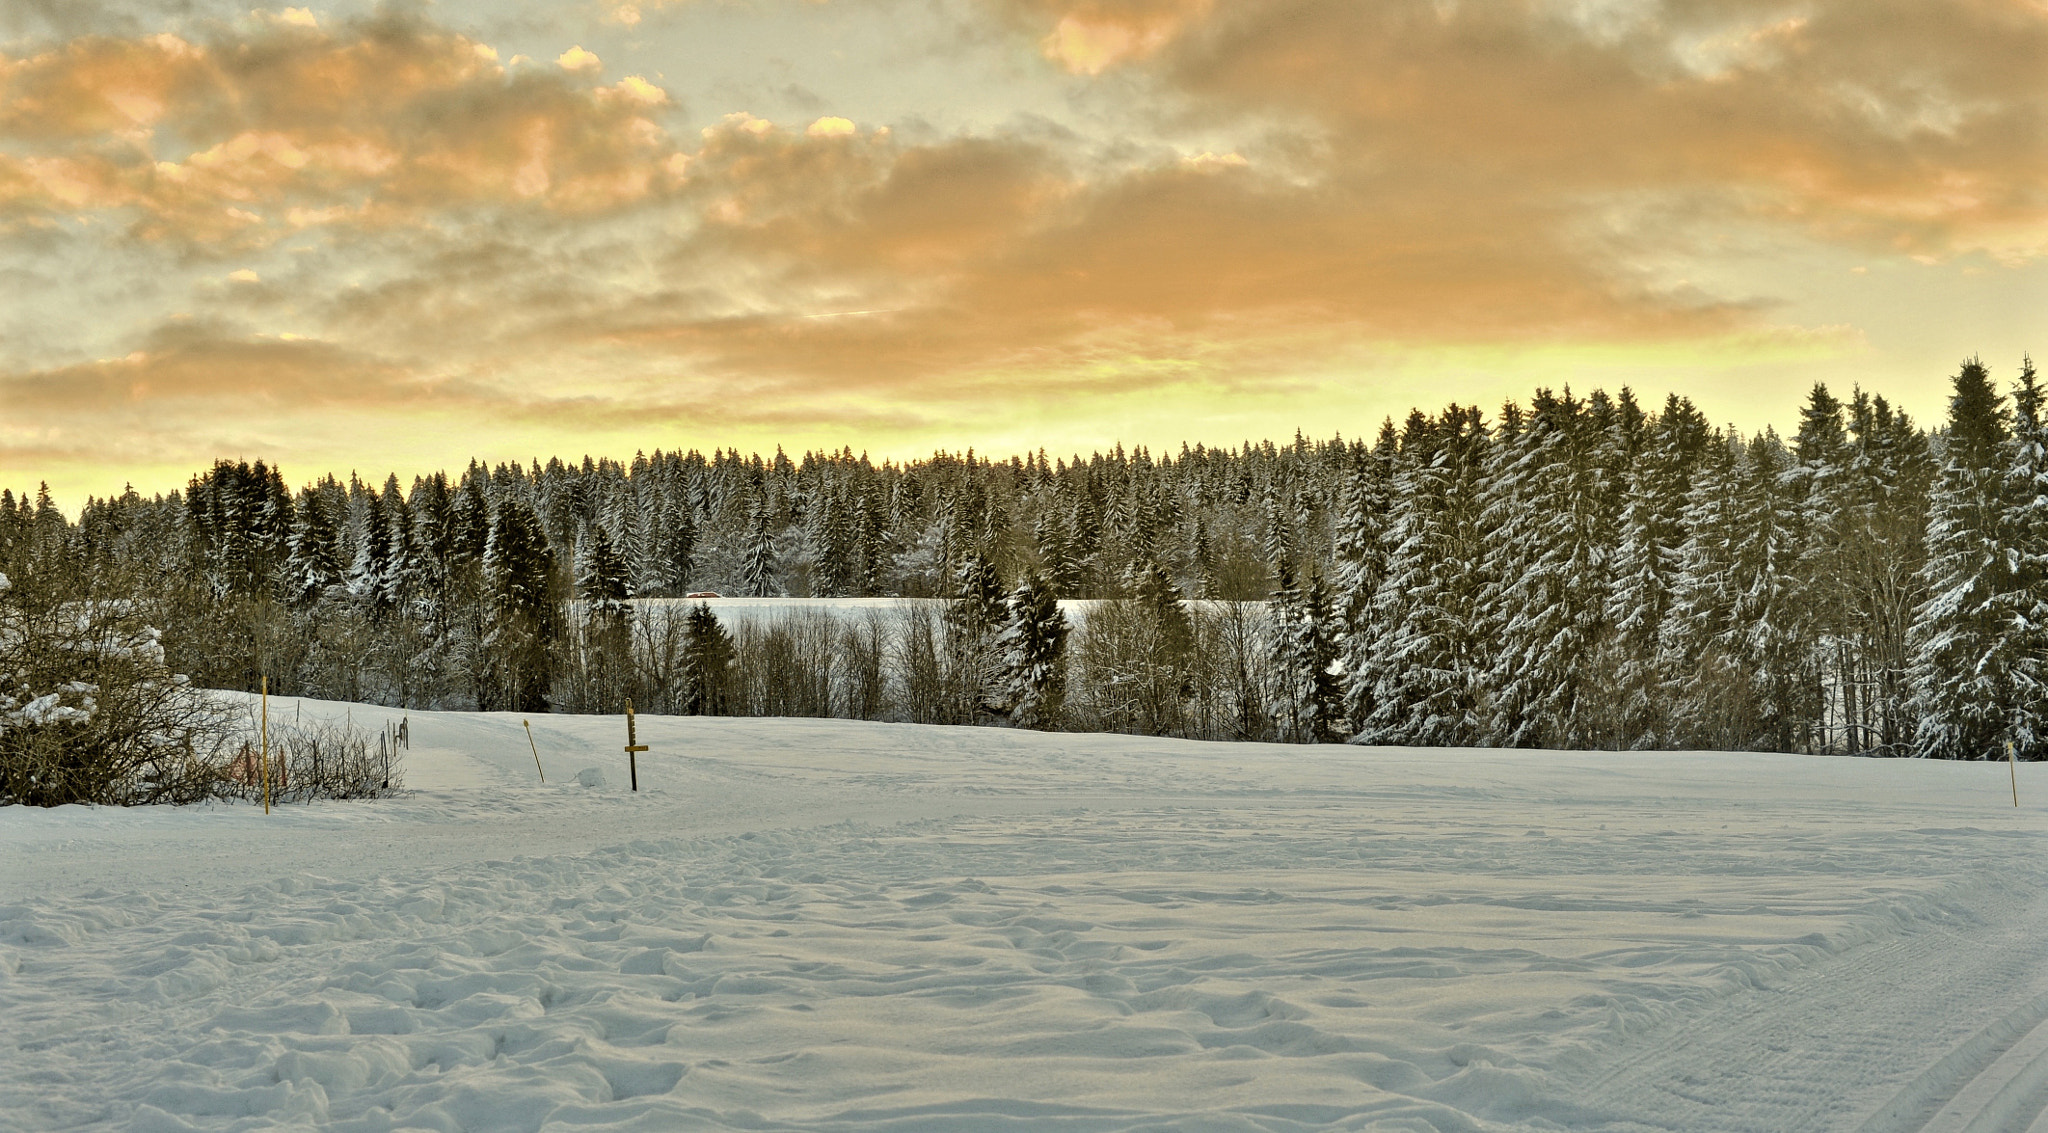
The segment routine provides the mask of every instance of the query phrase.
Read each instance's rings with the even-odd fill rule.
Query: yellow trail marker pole
[[[266,816],[270,813],[270,788],[267,764],[267,675],[261,678],[261,697],[259,774],[262,780],[264,805]]]
[[[532,748],[537,770],[540,776],[541,783],[545,784],[545,776],[538,755],[531,733],[530,722],[522,719],[522,724],[525,729],[529,739],[530,748]]]
[[[2015,807],[2020,806],[2017,794],[2016,767],[2016,757],[2013,743],[2008,741],[2005,746],[2007,751],[2012,782],[2013,799]]]
[[[628,731],[628,743],[623,750],[629,755],[629,772],[632,790],[637,792],[637,753],[648,750],[647,745],[638,745],[636,734],[636,719],[630,698],[626,703],[626,715]]]

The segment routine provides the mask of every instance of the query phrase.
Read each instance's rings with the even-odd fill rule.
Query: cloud
[[[567,72],[596,72],[602,70],[602,63],[598,56],[576,44],[556,58],[557,65]]]
[[[200,43],[163,34],[135,39],[90,38],[0,64],[0,221],[51,223],[83,208],[119,217],[140,240],[180,245],[193,254],[242,255],[310,226],[400,227],[428,223],[443,210],[483,205],[524,205],[568,212],[600,211],[636,203],[668,182],[662,172],[676,149],[657,115],[673,104],[664,90],[640,76],[597,87],[575,49],[564,57],[577,71],[507,71],[488,46],[412,18],[383,17],[325,29],[285,20]]]
[[[1167,390],[1286,391],[1376,349],[1564,350],[1576,343],[1663,349],[1766,333],[1784,303],[1772,267],[1795,255],[2028,263],[2048,252],[2048,104],[2037,61],[2048,54],[2048,12],[2008,0],[1666,0],[1662,3],[988,0],[1013,53],[1097,112],[970,130],[830,115],[822,100],[784,125],[723,105],[680,130],[686,111],[652,71],[605,82],[595,54],[573,47],[552,66],[499,64],[494,48],[417,15],[329,24],[254,21],[210,34],[88,37],[0,61],[0,238],[90,271],[162,275],[155,319],[189,308],[205,332],[83,332],[69,354],[39,327],[38,360],[0,378],[0,404],[79,419],[174,403],[198,421],[229,397],[300,399],[324,413],[456,414],[528,428],[630,429],[657,421],[743,427],[845,421],[898,431],[1159,396]]]
[[[1699,0],[1662,4],[1447,4],[1424,0],[1258,0],[1213,7],[1020,1],[1007,7],[1059,36],[1063,27],[1104,27],[1097,54],[1060,58],[1075,71],[1135,66],[1186,100],[1185,114],[1292,128],[1327,155],[1316,172],[1388,183],[1451,174],[1494,182],[1503,199],[1576,204],[1584,217],[1619,196],[1656,194],[1690,200],[1705,223],[1737,217],[1784,224],[1818,240],[1945,255],[1981,249],[2012,259],[2048,254],[2048,148],[2048,92],[2037,63],[2048,50],[2048,9],[2004,0],[1927,4],[1911,0]]]

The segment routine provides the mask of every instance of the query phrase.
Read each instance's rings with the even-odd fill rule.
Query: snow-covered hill
[[[546,786],[516,716],[411,712],[406,798],[285,808],[0,810],[0,1128],[328,1129],[1233,1130],[1366,1129],[2028,1130],[2048,1102],[2048,766],[2022,766],[2015,809],[2005,767],[1727,754],[1606,754],[1281,747],[810,720],[641,718],[641,793],[629,792],[620,717],[533,717]],[[272,708],[380,723],[385,710],[272,700]]]

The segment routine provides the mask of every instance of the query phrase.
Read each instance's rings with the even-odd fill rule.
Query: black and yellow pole
[[[636,732],[636,719],[630,698],[626,703],[626,716],[628,732],[628,743],[623,750],[629,755],[629,773],[632,791],[637,792],[637,753],[648,750],[647,746],[638,744]]]

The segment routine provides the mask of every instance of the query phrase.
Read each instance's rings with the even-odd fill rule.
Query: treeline
[[[850,451],[771,458],[655,452],[632,461],[481,466],[401,483],[324,480],[291,492],[276,467],[223,462],[171,495],[91,501],[73,524],[46,501],[0,497],[0,562],[16,574],[56,569],[129,578],[176,667],[207,687],[251,688],[409,706],[616,712],[626,695],[645,711],[801,714],[1387,744],[1816,751],[1971,758],[2048,755],[2040,724],[2048,613],[2048,473],[2040,389],[2030,362],[2006,395],[1974,358],[1959,369],[1947,421],[1931,434],[1876,396],[1814,388],[1790,437],[1717,429],[1680,396],[1647,410],[1628,394],[1540,392],[1491,416],[1467,405],[1387,423],[1376,438],[1048,458],[979,459],[972,453],[880,465]],[[723,626],[682,606],[632,602],[707,590],[733,595],[934,597],[947,603],[893,615]],[[1070,624],[1054,603],[1061,598],[1101,599]]]

